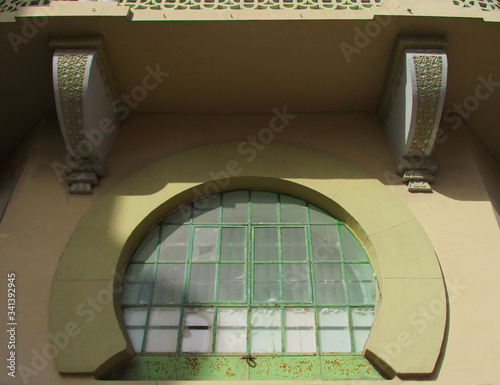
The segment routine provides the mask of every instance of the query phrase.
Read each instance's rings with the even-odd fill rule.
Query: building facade
[[[187,1],[95,2],[5,1],[0,4],[2,91],[0,209],[0,260],[5,292],[0,301],[6,312],[0,357],[6,362],[0,384],[171,383],[175,381],[275,381],[356,383],[433,381],[440,384],[497,384],[498,312],[492,305],[498,291],[499,252],[500,142],[497,117],[500,104],[500,3],[496,1]]]

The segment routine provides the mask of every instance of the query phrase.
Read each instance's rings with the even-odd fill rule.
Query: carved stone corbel
[[[447,81],[447,57],[443,49],[446,44],[444,39],[437,37],[400,36],[396,42],[378,109],[378,116],[384,127],[393,149],[400,160],[398,167],[398,172],[402,177],[402,181],[408,184],[409,192],[433,192],[429,182],[432,182],[436,166],[432,165],[428,158],[432,151],[437,133],[443,108]]]
[[[116,101],[120,100],[120,92],[107,55],[102,37],[91,37],[89,38],[72,38],[56,39],[51,42],[51,47],[56,48],[53,58],[53,77],[56,105],[60,125],[63,136],[70,158],[66,180],[69,186],[69,193],[90,194],[99,182],[99,178],[104,176],[104,170],[103,166],[116,134],[120,122],[116,115]]]

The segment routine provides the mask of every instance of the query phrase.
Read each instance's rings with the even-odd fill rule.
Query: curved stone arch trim
[[[120,305],[120,291],[123,272],[133,251],[143,237],[161,218],[181,205],[204,195],[234,189],[265,189],[294,195],[318,205],[346,223],[361,241],[370,256],[378,281],[379,295],[375,320],[363,353],[387,376],[432,373],[441,350],[447,316],[444,283],[437,257],[425,232],[411,212],[395,195],[380,182],[355,165],[323,153],[281,144],[269,144],[260,154],[235,142],[197,148],[168,157],[132,175],[97,202],[81,220],[70,239],[59,262],[53,283],[50,304],[50,331],[52,336],[68,335],[68,345],[59,347],[60,353],[55,358],[58,371],[62,373],[94,373],[96,377],[107,377],[134,355],[123,321]],[[434,320],[429,322],[419,315],[420,309],[432,307]]]

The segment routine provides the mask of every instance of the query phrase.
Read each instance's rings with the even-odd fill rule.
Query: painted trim
[[[386,376],[432,373],[441,350],[447,316],[444,283],[437,257],[425,232],[409,209],[383,184],[355,165],[319,152],[282,144],[268,144],[261,153],[240,143],[225,143],[193,149],[171,156],[149,166],[126,179],[91,207],[73,233],[60,259],[53,283],[49,311],[51,335],[69,335],[69,343],[55,359],[58,371],[62,373],[92,373],[98,378],[107,378],[135,355],[124,325],[119,300],[122,274],[134,249],[147,232],[162,218],[181,205],[206,194],[236,189],[263,189],[290,194],[319,206],[347,224],[360,240],[369,254],[378,282],[380,294],[374,323],[364,351],[365,356]],[[433,312],[434,320],[423,325],[419,309],[442,303],[442,313]]]

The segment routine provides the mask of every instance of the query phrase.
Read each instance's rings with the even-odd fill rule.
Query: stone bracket
[[[432,192],[429,184],[434,178],[432,174],[436,169],[435,165],[430,166],[428,159],[433,149],[443,109],[447,80],[447,56],[443,49],[447,41],[439,37],[400,36],[396,41],[384,87],[378,106],[378,116],[390,141],[392,147],[400,162],[398,173],[403,176],[402,183],[409,183],[409,192]]]
[[[97,185],[100,177],[104,176],[104,164],[115,137],[120,121],[116,115],[117,107],[120,102],[120,91],[110,62],[108,57],[103,38],[98,36],[83,38],[59,38],[51,41],[50,46],[56,49],[53,58],[53,79],[56,105],[61,131],[71,160],[68,168],[66,180],[69,186],[69,193],[90,194],[93,190],[93,186]]]

